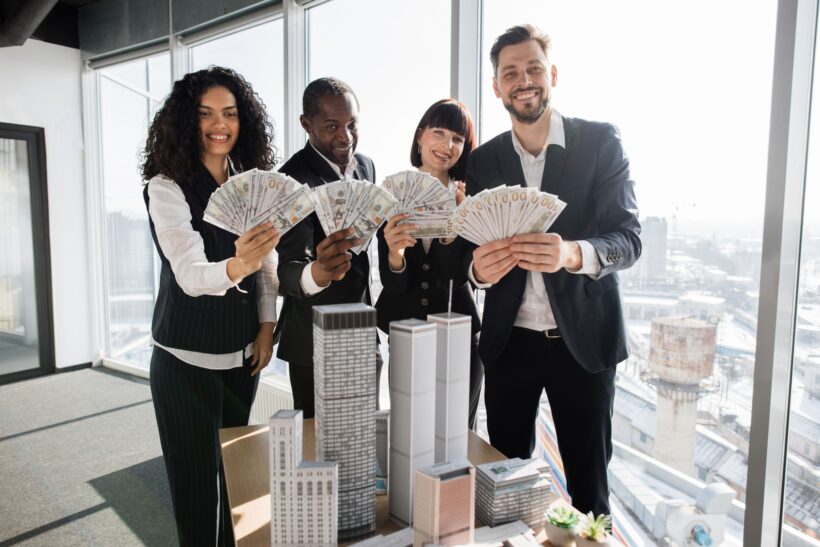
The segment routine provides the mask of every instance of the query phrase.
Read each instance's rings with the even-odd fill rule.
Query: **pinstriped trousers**
[[[168,477],[180,546],[234,545],[233,534],[222,467],[218,432],[220,428],[247,425],[258,382],[258,376],[251,376],[250,358],[246,359],[243,367],[224,370],[211,370],[185,363],[161,348],[154,346],[150,368],[150,384],[161,444]]]

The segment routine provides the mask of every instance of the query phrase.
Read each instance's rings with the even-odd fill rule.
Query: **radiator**
[[[281,409],[293,409],[293,402],[289,380],[283,376],[275,376],[269,375],[260,379],[254,403],[251,409],[250,420],[250,424],[267,424],[271,416]]]

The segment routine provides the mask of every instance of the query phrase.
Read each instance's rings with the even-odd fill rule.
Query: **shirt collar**
[[[552,108],[550,116],[550,126],[546,141],[543,149],[538,155],[534,156],[524,149],[516,135],[514,130],[511,130],[513,145],[518,155],[522,157],[528,157],[534,160],[544,159],[546,150],[551,145],[556,145],[565,148],[565,133],[563,124],[563,120],[560,114],[556,109]]]
[[[328,164],[339,177],[341,179],[348,178],[353,179],[358,163],[354,155],[351,162],[346,166],[344,174],[341,171],[338,165],[329,159],[320,152],[308,140],[308,143],[318,155],[328,163]]]

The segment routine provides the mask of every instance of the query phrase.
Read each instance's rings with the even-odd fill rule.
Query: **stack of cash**
[[[389,192],[371,182],[347,179],[325,184],[315,188],[311,194],[316,214],[326,235],[351,227],[354,232],[353,237],[361,239],[362,243],[350,250],[357,254],[366,248],[378,229],[385,220],[394,214],[397,201]]]
[[[477,466],[476,471],[476,517],[485,525],[494,526],[520,520],[533,529],[538,529],[543,525],[546,511],[550,501],[550,477],[547,464],[538,458],[526,459],[514,458]]]
[[[456,206],[453,194],[438,179],[427,173],[412,170],[401,172],[388,176],[383,183],[383,187],[398,200],[397,214],[410,214],[409,218],[401,223],[411,223],[416,224],[420,227],[409,234],[414,237],[427,238],[451,237],[455,235],[453,227],[453,216]]]
[[[231,177],[211,195],[203,217],[205,221],[237,235],[241,235],[248,230],[266,221],[272,222],[282,235],[312,212],[314,208],[310,189],[292,178],[280,173],[253,169]]]
[[[516,186],[500,186],[489,190],[485,190],[464,200],[455,212],[454,227],[456,234],[478,245],[524,233],[545,233],[567,205],[556,196],[532,188],[524,188]]]

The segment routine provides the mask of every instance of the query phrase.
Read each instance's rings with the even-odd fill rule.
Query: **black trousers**
[[[294,410],[302,410],[304,419],[315,418],[314,374],[314,362],[304,363],[293,362],[288,364],[289,370],[289,376],[293,398]],[[377,355],[377,395],[376,400],[378,409],[379,392],[380,393],[379,385],[383,361],[379,352]]]
[[[549,339],[541,332],[515,327],[499,360],[485,371],[485,403],[491,444],[508,457],[530,458],[535,446],[535,424],[542,392],[546,391],[555,425],[559,449],[565,470],[568,490],[574,506],[581,512],[610,513],[607,467],[612,455],[611,420],[613,409],[615,368],[598,373],[589,373],[576,362],[561,339]]]
[[[233,533],[222,468],[218,432],[220,428],[247,425],[258,382],[258,376],[251,376],[250,358],[246,359],[243,367],[226,370],[210,370],[185,363],[155,345],[150,366],[150,384],[164,459],[167,471],[180,545],[185,546],[234,545]]]

